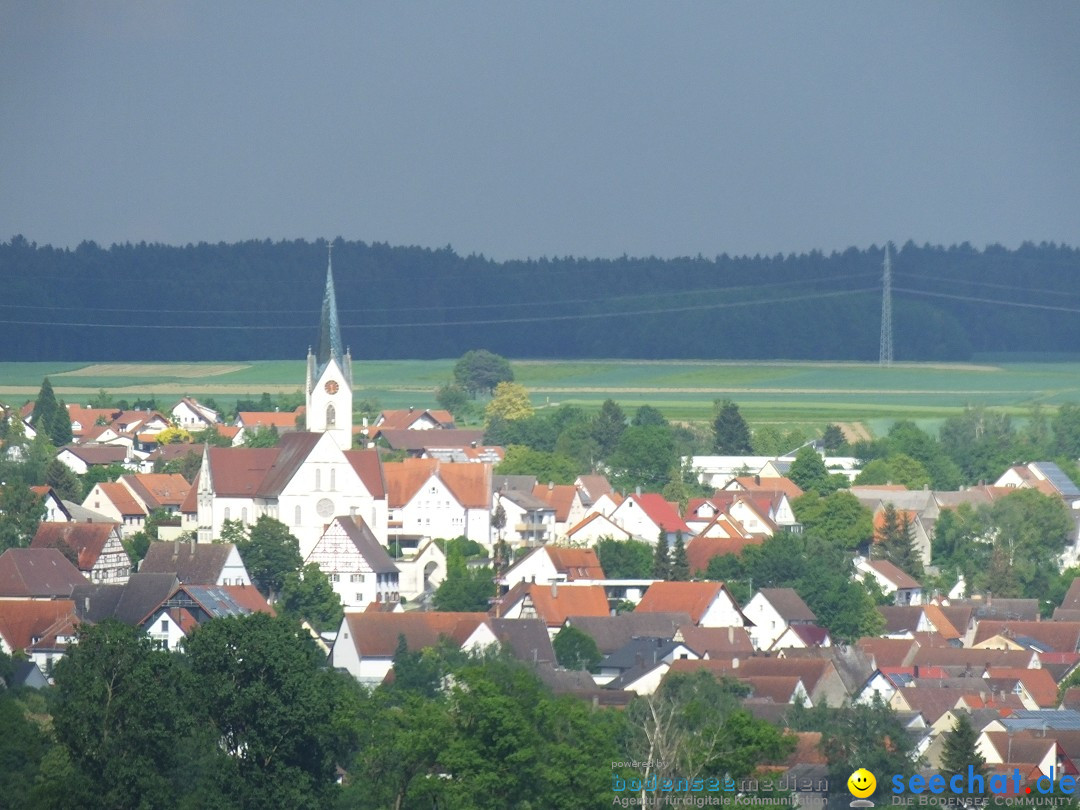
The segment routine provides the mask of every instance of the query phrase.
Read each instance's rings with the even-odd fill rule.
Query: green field
[[[912,418],[925,427],[933,427],[968,404],[983,404],[1023,417],[1036,402],[1049,408],[1066,401],[1080,402],[1080,363],[940,364],[899,364],[886,369],[873,364],[834,363],[679,361],[529,361],[513,362],[518,381],[528,386],[538,407],[569,403],[592,409],[611,396],[629,410],[641,404],[654,405],[674,420],[701,421],[708,418],[714,399],[732,398],[750,422],[792,425],[821,425],[830,421],[861,424],[872,433],[880,433],[898,418]],[[69,402],[84,402],[102,390],[127,400],[152,395],[165,403],[183,396],[212,397],[223,407],[240,398],[299,391],[306,371],[302,360],[204,363],[0,363],[0,401],[17,404],[34,398],[43,377],[49,376],[58,396]],[[382,407],[434,406],[433,388],[451,378],[454,359],[427,361],[355,361],[356,399],[376,398]]]

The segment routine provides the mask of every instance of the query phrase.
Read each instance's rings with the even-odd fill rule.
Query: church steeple
[[[331,359],[337,360],[339,366],[344,367],[343,346],[340,330],[332,268],[332,242],[328,246],[328,262],[326,280],[321,314],[319,339],[316,357],[317,363],[317,369],[316,376],[320,375]]]

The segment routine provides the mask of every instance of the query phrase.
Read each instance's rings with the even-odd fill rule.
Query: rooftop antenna
[[[893,340],[891,286],[892,274],[890,245],[887,241],[885,248],[885,254],[883,270],[883,277],[879,366],[891,366],[893,362]]]

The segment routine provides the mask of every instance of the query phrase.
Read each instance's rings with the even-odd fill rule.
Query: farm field
[[[643,404],[654,405],[675,421],[708,420],[714,399],[731,398],[750,422],[790,425],[822,425],[829,421],[861,424],[876,435],[897,419],[909,418],[930,429],[971,403],[1001,409],[1022,418],[1036,402],[1048,408],[1067,401],[1080,402],[1080,363],[940,364],[898,364],[889,368],[857,363],[674,361],[523,361],[513,361],[516,377],[529,389],[536,407],[575,404],[592,410],[610,396],[629,410]],[[212,397],[223,407],[240,398],[299,391],[306,370],[302,360],[204,363],[0,363],[0,401],[17,404],[35,397],[43,377],[49,377],[58,396],[69,402],[84,402],[103,389],[117,397],[133,399],[151,395],[166,401],[184,396]],[[357,399],[376,399],[382,407],[432,407],[434,387],[452,378],[454,359],[405,361],[353,361]]]

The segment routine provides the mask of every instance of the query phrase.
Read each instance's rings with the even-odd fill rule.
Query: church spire
[[[331,359],[337,360],[339,366],[344,366],[343,353],[343,344],[340,329],[332,270],[332,243],[328,243],[328,263],[326,281],[320,323],[320,331],[316,358],[319,374],[324,369]]]

